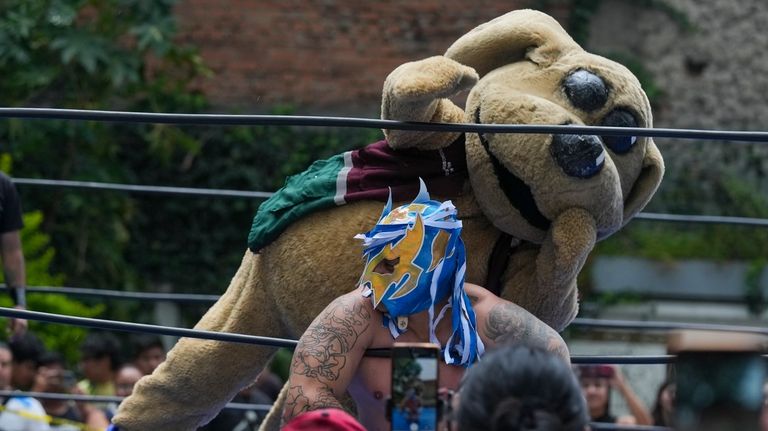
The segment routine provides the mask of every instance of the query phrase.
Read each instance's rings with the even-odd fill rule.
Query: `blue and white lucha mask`
[[[462,224],[456,217],[457,210],[450,201],[440,202],[431,200],[424,183],[420,180],[420,192],[412,203],[392,209],[391,195],[376,226],[368,232],[354,237],[363,240],[363,255],[366,265],[359,282],[366,296],[372,297],[373,305],[385,313],[384,322],[394,337],[405,331],[407,327],[398,327],[397,320],[429,309],[430,331],[430,342],[441,345],[435,334],[436,327],[448,308],[452,309],[452,334],[443,350],[446,363],[468,366],[482,354],[484,348],[476,330],[476,318],[464,289],[464,278],[466,263],[464,244],[460,236]],[[435,305],[447,298],[448,302],[435,316]],[[375,271],[377,267],[387,269],[380,272]]]

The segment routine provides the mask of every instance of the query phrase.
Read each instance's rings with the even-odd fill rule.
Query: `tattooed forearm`
[[[358,343],[361,336],[368,328],[371,317],[371,312],[358,297],[342,296],[334,301],[315,319],[299,341],[292,360],[289,394],[283,412],[283,419],[288,420],[306,411],[327,407],[342,407],[337,397],[347,389],[344,378],[348,378],[352,370],[345,370],[350,354]]]
[[[309,377],[326,384],[337,380],[346,363],[346,357],[355,345],[361,333],[367,329],[371,315],[369,311],[360,302],[353,299],[342,297],[331,303],[302,336],[295,351],[291,369],[292,373]]]
[[[569,356],[568,350],[564,342],[557,332],[539,320],[523,308],[508,302],[504,302],[494,306],[489,313],[484,328],[486,337],[496,344],[515,341],[542,348],[568,360]]]
[[[283,419],[286,421],[296,416],[309,410],[309,399],[305,396],[301,386],[291,386],[289,390],[283,410]]]
[[[309,410],[313,410],[317,409],[330,407],[342,409],[343,408],[340,402],[333,392],[332,389],[326,386],[322,386],[318,391],[313,401],[309,406]]]
[[[301,414],[308,411],[324,408],[343,408],[341,404],[333,394],[332,390],[324,385],[315,389],[315,394],[305,394],[303,388],[299,385],[290,387],[285,404],[283,408],[283,414],[282,418],[284,423]]]

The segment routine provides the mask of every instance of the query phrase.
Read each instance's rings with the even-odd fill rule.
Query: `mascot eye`
[[[638,127],[638,123],[634,116],[628,111],[621,109],[615,109],[608,114],[602,121],[601,126],[620,127]],[[625,154],[629,152],[637,141],[637,136],[602,136],[603,141],[614,153],[621,154]]]

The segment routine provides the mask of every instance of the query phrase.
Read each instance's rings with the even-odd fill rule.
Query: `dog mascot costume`
[[[419,190],[419,178],[423,178],[435,199],[452,200],[462,221],[467,263],[466,281],[484,286],[523,307],[560,332],[578,312],[576,278],[595,243],[620,229],[647,204],[660,183],[664,169],[662,157],[651,138],[580,135],[384,131],[386,140],[313,164],[307,171],[288,179],[284,188],[259,208],[249,238],[249,247],[227,291],[196,325],[196,329],[268,336],[298,338],[316,315],[336,297],[355,288],[363,265],[355,235],[375,224],[391,187],[395,202],[410,202]],[[445,54],[401,65],[388,76],[383,86],[382,119],[446,123],[575,125],[653,127],[650,106],[638,80],[622,64],[585,52],[550,16],[531,10],[519,10],[503,15],[470,31],[449,47]],[[139,381],[132,396],[123,402],[113,422],[123,431],[190,431],[210,421],[241,388],[253,381],[275,350],[260,346],[183,338],[153,374]],[[459,107],[448,98],[469,89],[465,108]]]

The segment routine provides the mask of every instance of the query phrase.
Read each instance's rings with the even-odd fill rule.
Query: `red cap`
[[[306,412],[294,418],[283,427],[281,431],[366,431],[364,427],[354,418],[343,410],[331,408]]]
[[[577,369],[579,378],[612,378],[614,374],[614,370],[611,366],[607,365],[580,365]]]

